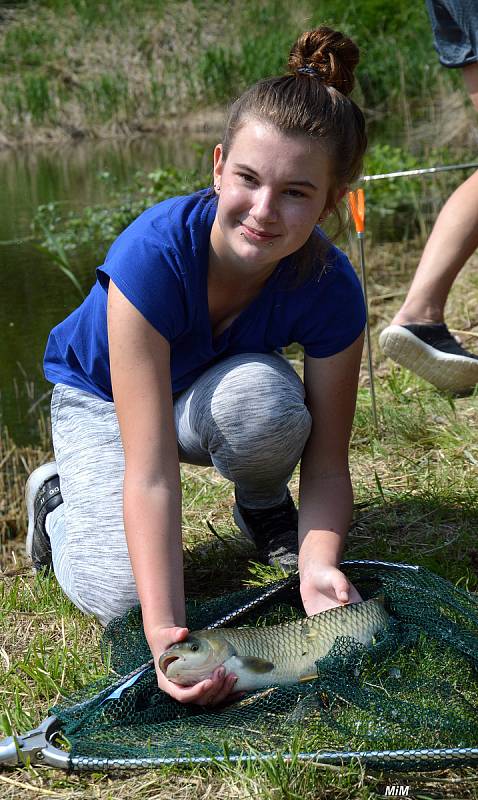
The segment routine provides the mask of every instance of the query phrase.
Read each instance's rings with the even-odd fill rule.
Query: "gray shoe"
[[[289,573],[298,570],[298,513],[289,491],[286,500],[280,505],[263,509],[248,509],[236,502],[233,511],[234,520],[242,533],[254,543],[262,560],[269,565],[281,567],[285,572]]]
[[[63,502],[60,490],[59,477],[56,462],[52,461],[41,466],[32,472],[28,479],[25,489],[25,495],[28,517],[28,529],[26,543],[26,553],[31,560],[36,571],[43,568],[52,569],[52,554],[50,541],[45,526],[46,516]]]
[[[439,389],[451,391],[462,391],[473,388],[478,382],[478,356],[464,349],[451,334],[444,323],[430,324],[391,325],[382,331],[379,340],[380,346],[384,353],[395,361],[431,383]]]

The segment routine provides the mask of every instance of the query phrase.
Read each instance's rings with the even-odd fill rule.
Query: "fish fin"
[[[299,678],[299,682],[305,682],[313,680],[315,680],[319,677],[317,671],[316,671],[309,674],[303,675]]]
[[[266,673],[271,671],[276,667],[273,663],[257,657],[237,656],[236,658],[239,665],[244,668],[256,673]]]
[[[382,605],[385,606],[386,598],[384,592],[382,592],[380,593],[374,597],[372,599],[378,602]]]
[[[317,628],[307,627],[304,632],[304,636],[308,639],[316,639],[320,632],[318,628]]]

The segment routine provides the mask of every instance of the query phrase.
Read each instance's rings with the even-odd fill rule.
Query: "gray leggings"
[[[54,448],[64,501],[48,518],[55,574],[65,593],[84,612],[94,614],[103,625],[137,603],[138,599],[125,538],[123,518],[123,492],[124,456],[114,404],[77,389],[57,383],[52,395],[52,424]],[[310,432],[311,419],[304,402],[304,387],[291,365],[279,354],[242,354],[222,360],[207,370],[186,390],[175,399],[174,410],[180,458],[182,462],[215,467],[221,475],[234,483],[239,502],[250,508],[272,507],[285,499],[288,480],[301,455]]]

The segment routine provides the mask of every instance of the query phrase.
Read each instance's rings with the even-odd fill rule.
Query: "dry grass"
[[[313,768],[317,781],[316,790],[312,787],[307,794],[295,795],[292,780],[289,794],[271,789],[267,776],[258,774],[250,779],[238,770],[236,777],[230,774],[223,776],[207,769],[189,771],[185,774],[178,771],[169,773],[155,771],[138,776],[96,776],[93,780],[75,775],[69,776],[67,787],[64,779],[58,780],[52,770],[42,770],[41,775],[17,775],[13,778],[0,775],[0,782],[3,800],[17,800],[29,797],[33,798],[50,797],[66,800],[130,800],[134,798],[141,800],[188,800],[220,798],[224,800],[247,800],[255,798],[274,799],[289,797],[304,800],[345,800],[350,797],[348,779],[330,781],[328,786],[319,786],[324,769],[319,766]],[[357,784],[355,799],[372,797],[368,789],[360,788]],[[365,775],[361,779],[365,783]]]
[[[409,796],[426,800],[475,800],[478,796],[478,779],[474,770],[468,768],[455,773],[451,770],[429,773],[379,775],[357,767],[348,770],[318,765],[300,765],[288,774],[288,785],[281,787],[272,786],[267,772],[257,767],[250,776],[242,769],[222,775],[220,771],[208,768],[186,770],[156,770],[140,774],[90,775],[64,775],[47,768],[33,769],[0,774],[1,800],[39,800],[44,797],[59,800],[142,800],[197,800],[197,798],[231,800],[370,800],[384,796],[385,785],[393,784],[410,785]]]
[[[421,107],[430,103],[430,91],[437,94],[437,109],[456,84],[443,75],[433,52],[426,10],[407,0],[408,9],[388,1],[385,10],[388,26],[381,26],[381,14],[372,0],[354,3],[346,10],[342,0],[325,0],[320,4],[305,0],[291,5],[281,0],[231,0],[227,4],[201,0],[139,0],[135,3],[123,0],[101,2],[64,0],[36,3],[27,1],[0,13],[0,146],[37,142],[59,142],[84,138],[115,138],[140,135],[147,131],[178,131],[178,120],[183,131],[211,130],[217,121],[216,109],[258,78],[280,72],[294,37],[310,26],[325,22],[357,37],[364,54],[358,74],[357,96],[371,121],[385,120],[393,106],[399,125],[411,136],[411,120],[421,109],[411,111],[412,103]],[[401,47],[397,47],[397,26],[405,11],[413,20]],[[446,142],[457,136],[470,143],[463,124],[458,132],[453,110],[447,115],[454,119],[442,141]],[[362,6],[369,23],[359,18]],[[430,141],[437,137],[435,127]]]
[[[0,77],[0,118],[3,122],[0,137],[0,146],[69,141],[89,136],[95,138],[119,138],[144,134],[149,131],[177,130],[177,116],[181,116],[181,130],[202,131],[218,125],[214,112],[192,113],[189,122],[184,113],[185,106],[191,112],[191,77],[201,53],[209,44],[225,39],[228,19],[226,7],[219,4],[209,7],[206,25],[201,7],[190,0],[179,3],[168,3],[142,8],[134,20],[110,20],[88,25],[83,23],[71,4],[66,4],[62,13],[43,6],[11,11],[0,28],[0,52],[5,52],[6,39],[30,35],[32,53],[41,55],[41,63],[32,68],[27,58],[14,82],[11,71],[4,70]],[[30,99],[22,77],[30,78],[30,71],[37,84],[30,92]],[[43,36],[52,36],[50,47],[44,47]],[[22,45],[18,44],[18,57],[22,58]]]
[[[44,420],[40,419],[40,445],[36,447],[30,447],[18,448],[12,440],[6,430],[1,433],[0,440],[0,568],[4,576],[16,574],[24,569],[24,563],[19,544],[24,538],[26,521],[24,503],[24,491],[26,476],[38,465],[51,458],[51,446],[49,432]]]

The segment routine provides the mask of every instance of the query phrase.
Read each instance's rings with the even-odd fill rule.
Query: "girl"
[[[180,462],[213,466],[235,485],[234,517],[239,528],[254,541],[265,561],[299,569],[303,604],[308,615],[361,597],[338,568],[352,509],[352,490],[348,467],[348,446],[355,405],[365,314],[361,287],[347,258],[327,241],[318,225],[335,207],[360,171],[366,140],[363,114],[348,96],[353,86],[359,48],[341,33],[322,27],[303,34],[291,50],[288,75],[258,82],[232,105],[223,140],[214,150],[214,189],[168,200],[146,211],[117,238],[97,272],[97,281],[84,303],[50,333],[45,357],[45,376],[53,382],[52,425],[56,462],[42,466],[31,475],[26,488],[29,519],[27,550],[36,568],[52,565],[61,587],[76,605],[105,624],[140,600],[145,633],[156,664],[163,650],[186,636],[182,563]],[[233,690],[234,676],[224,677],[223,669],[191,688],[170,684],[158,669],[158,685],[179,701],[211,705],[219,703]],[[304,346],[305,355],[304,385],[279,350],[294,341]],[[286,485],[301,458],[299,517]]]

